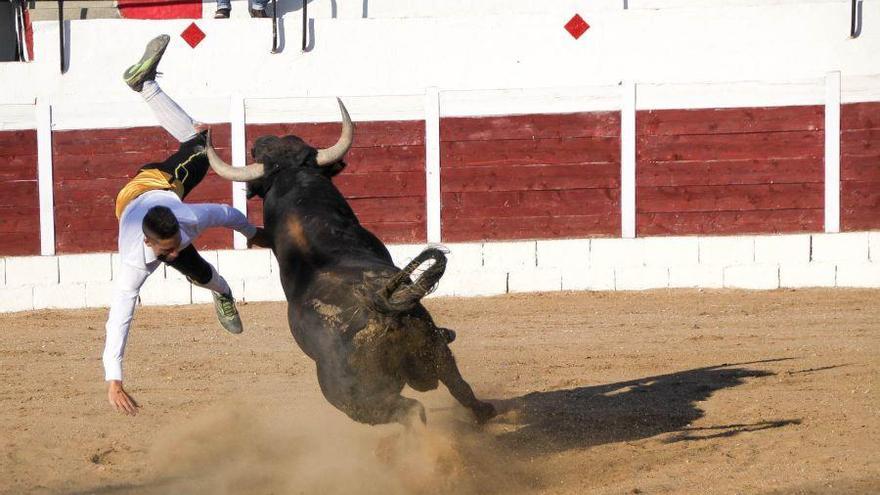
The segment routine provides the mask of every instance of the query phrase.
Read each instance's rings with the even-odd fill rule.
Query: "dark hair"
[[[162,240],[174,237],[179,231],[179,222],[173,213],[168,207],[162,206],[154,206],[148,210],[143,220],[142,227],[144,234],[150,238]]]

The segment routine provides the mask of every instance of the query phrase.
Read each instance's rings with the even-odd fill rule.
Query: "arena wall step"
[[[120,17],[115,0],[66,0],[64,3],[64,20],[105,19],[115,19]],[[28,0],[27,5],[33,22],[40,21],[58,20],[58,4],[56,0]]]

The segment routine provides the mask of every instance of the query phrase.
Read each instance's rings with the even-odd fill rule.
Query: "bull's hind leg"
[[[373,425],[390,423],[394,422],[399,423],[406,427],[414,426],[419,420],[422,424],[426,424],[426,414],[424,406],[417,400],[404,397],[398,394],[390,395],[383,397],[366,397],[362,399],[356,399],[349,403],[345,412],[353,419],[359,422]]]
[[[496,416],[497,412],[492,404],[477,399],[470,386],[462,377],[456,363],[452,353],[446,344],[437,345],[437,368],[440,380],[448,389],[455,399],[463,405],[471,410],[474,415],[477,422],[482,424]]]
[[[335,407],[356,421],[372,425],[397,422],[409,427],[418,417],[423,424],[427,421],[424,406],[416,400],[404,397],[399,394],[402,385],[384,387],[377,390],[375,387],[366,387],[359,377],[330,362],[318,362],[317,367],[319,385],[326,399]]]

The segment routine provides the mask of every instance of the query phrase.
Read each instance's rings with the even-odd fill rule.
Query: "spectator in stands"
[[[268,0],[249,0],[250,4],[249,10],[251,17],[258,18],[266,18],[267,16],[266,9]],[[230,17],[231,7],[231,0],[216,0],[217,4],[217,9],[214,16],[215,19],[224,19]]]
[[[181,201],[206,176],[209,166],[205,151],[207,140],[205,131],[199,132],[193,119],[164,93],[155,81],[156,69],[170,39],[169,35],[162,35],[150,41],[141,60],[124,72],[124,80],[132,89],[140,94],[165,129],[181,143],[179,150],[163,162],[144,165],[120,191],[116,199],[116,215],[119,220],[119,244],[120,265],[106,325],[106,337],[103,357],[109,402],[121,412],[134,415],[138,406],[122,387],[122,362],[129,329],[140,290],[147,278],[163,262],[183,274],[194,284],[213,291],[216,314],[222,327],[233,334],[241,333],[243,328],[229,285],[193,246],[195,239],[207,228],[224,227],[236,230],[248,238],[248,245],[268,246],[264,232],[251,224],[241,212],[227,205],[213,204],[186,204]]]

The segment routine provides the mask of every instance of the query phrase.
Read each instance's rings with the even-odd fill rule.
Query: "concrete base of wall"
[[[880,231],[859,233],[713,237],[679,237],[628,239],[585,239],[449,244],[447,272],[431,297],[448,296],[464,297],[498,295],[513,292],[544,292],[566,290],[637,290],[671,288],[728,288],[762,290],[785,288],[824,287],[880,288]],[[96,254],[0,258],[0,313],[49,308],[108,307],[119,262],[117,254]],[[237,298],[244,301],[284,301],[277,263],[270,250],[214,250],[203,253],[229,282]],[[141,305],[169,305],[211,302],[209,291],[191,285],[175,270],[162,266],[150,277],[141,292]],[[397,265],[403,266],[424,248],[420,245],[394,245],[389,247]]]

